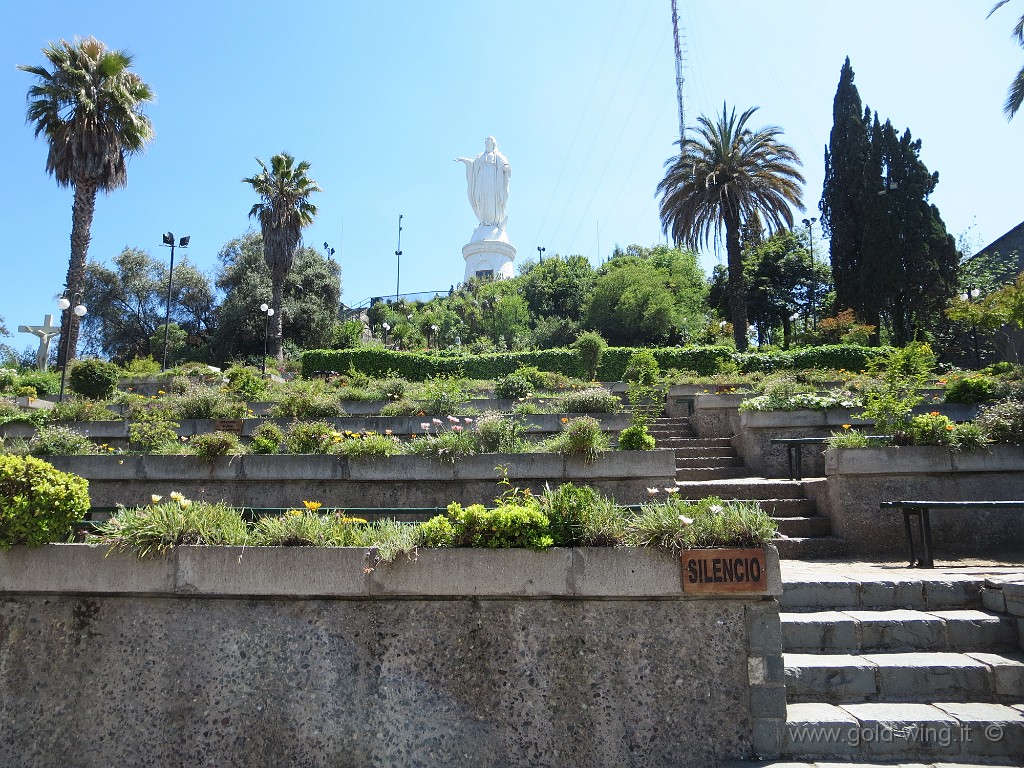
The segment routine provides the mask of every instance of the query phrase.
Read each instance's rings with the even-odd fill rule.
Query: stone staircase
[[[785,592],[781,601],[787,708],[786,736],[782,747],[784,758],[816,761],[855,761],[861,764],[908,763],[1022,765],[1024,760],[1024,658],[1014,617],[983,610],[980,578],[945,574],[928,577],[901,576],[871,581],[852,578],[809,576],[788,579],[784,571]]]
[[[778,522],[780,534],[786,537],[776,542],[781,557],[814,559],[839,556],[845,552],[843,542],[831,535],[831,523],[826,517],[816,514],[813,501],[805,497],[803,482],[756,477],[736,453],[728,438],[697,438],[688,417],[657,418],[649,429],[659,448],[673,448],[676,459],[676,484],[681,498],[694,499],[716,496],[726,499],[754,500]]]

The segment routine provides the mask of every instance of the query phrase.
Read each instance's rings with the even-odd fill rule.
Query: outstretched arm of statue
[[[472,164],[473,160],[469,158],[460,157],[455,158],[455,162],[461,162],[467,165],[467,166]]]

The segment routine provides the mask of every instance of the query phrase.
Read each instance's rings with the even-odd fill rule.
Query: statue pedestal
[[[473,277],[490,277],[496,279],[503,279],[515,277],[512,266],[517,250],[508,240],[505,230],[495,226],[481,225],[474,232],[471,240],[462,250],[466,265],[464,280],[468,280]]]

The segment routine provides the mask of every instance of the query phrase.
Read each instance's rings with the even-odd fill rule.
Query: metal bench
[[[1007,500],[1003,501],[885,501],[880,504],[882,510],[897,509],[903,513],[910,554],[909,567],[934,568],[930,516],[930,510],[957,510],[972,511],[996,509],[1024,508],[1024,501]],[[917,518],[918,535],[921,540],[922,554],[921,558],[917,560],[911,520],[912,516]]]
[[[770,438],[770,444],[786,445],[790,480],[802,480],[802,447],[809,445],[825,445],[831,438],[823,437],[805,437],[803,438]]]

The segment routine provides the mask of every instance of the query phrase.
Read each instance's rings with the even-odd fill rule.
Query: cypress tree
[[[869,153],[868,118],[855,85],[853,70],[848,56],[843,65],[833,107],[833,125],[825,152],[825,175],[822,198],[819,205],[823,231],[830,239],[830,256],[836,296],[836,312],[850,307],[856,309],[860,303],[859,273],[864,214],[863,209],[866,165]]]

